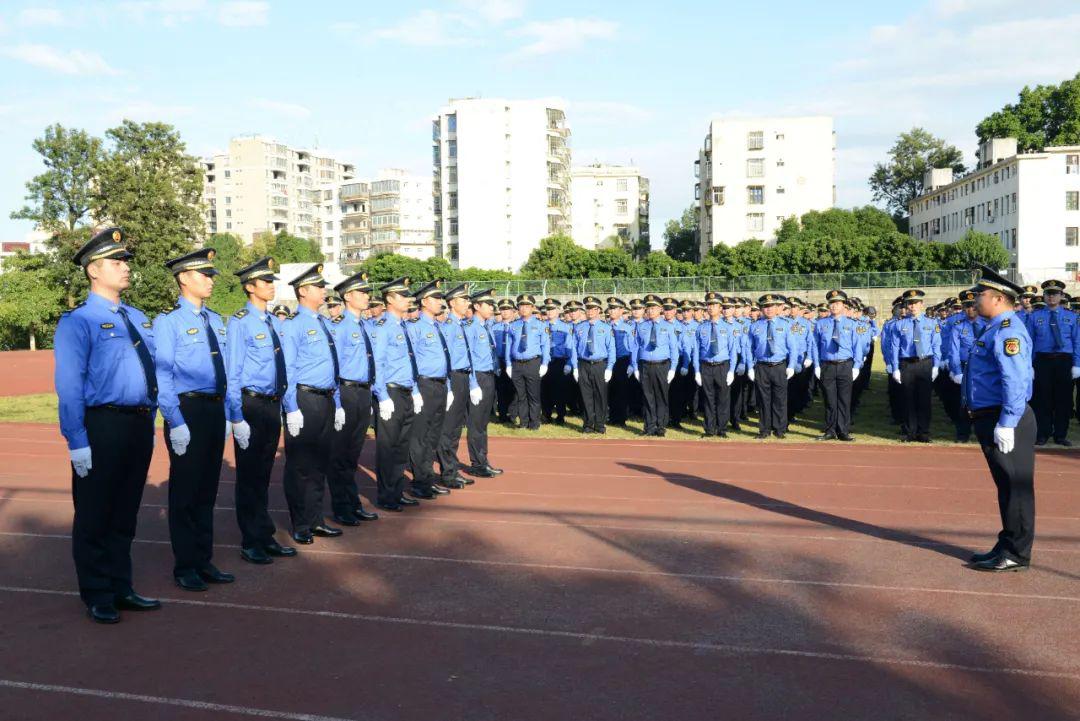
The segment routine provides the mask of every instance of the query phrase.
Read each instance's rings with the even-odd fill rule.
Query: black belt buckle
[[[297,384],[297,389],[316,394],[329,397],[333,395],[333,388],[325,388],[327,389],[301,384]]]

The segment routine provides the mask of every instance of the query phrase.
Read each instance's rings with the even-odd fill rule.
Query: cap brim
[[[208,277],[213,277],[219,274],[219,271],[215,268],[201,268],[196,271]]]

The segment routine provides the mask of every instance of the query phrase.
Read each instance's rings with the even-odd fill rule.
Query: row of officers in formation
[[[873,311],[836,289],[821,307],[772,293],[752,301],[708,292],[701,303],[648,295],[639,301],[590,297],[561,306],[549,298],[538,313],[533,296],[498,302],[489,290],[447,289],[437,280],[415,289],[405,277],[375,288],[362,273],[336,284],[328,318],[319,312],[328,299],[321,264],[290,280],[300,306],[289,315],[274,307],[275,262],[267,257],[237,272],[249,301],[228,323],[206,306],[216,274],[213,249],[199,250],[166,262],[180,289],[177,305],[152,321],[119,298],[131,281],[123,230],[111,227],[93,237],[74,257],[91,283],[88,299],[62,317],[55,335],[56,379],[61,431],[68,443],[73,471],[73,553],[81,596],[94,620],[114,624],[121,609],[150,610],[161,606],[133,590],[130,549],[154,443],[153,418],[161,411],[169,457],[168,518],[176,584],[193,592],[236,579],[213,564],[213,513],[225,443],[231,432],[236,456],[235,504],[244,560],[259,565],[296,555],[296,549],[279,544],[267,506],[269,481],[283,423],[286,428],[284,482],[293,540],[300,545],[343,533],[325,521],[323,497],[328,486],[334,521],[351,526],[378,518],[361,504],[355,476],[368,426],[375,426],[376,506],[394,513],[502,473],[488,462],[487,425],[494,414],[535,430],[544,415],[564,416],[567,406],[580,404],[586,433],[603,433],[609,420],[622,424],[638,403],[647,435],[663,436],[668,424],[699,407],[704,411],[705,434],[722,436],[745,417],[753,395],[759,413],[758,437],[782,436],[818,387],[827,407],[822,439],[850,440],[851,409],[867,379],[877,332]],[[923,374],[934,381],[946,355],[966,413],[1000,389],[967,371],[986,328],[979,325],[972,345],[959,330],[943,356],[942,323],[922,315],[923,292],[913,289],[898,299],[900,309],[882,330],[882,347],[899,403],[910,411],[905,432],[921,441]],[[1072,341],[1075,315],[1045,320],[1055,339]],[[1008,546],[1013,564],[1026,565],[1029,546]],[[462,429],[467,428],[468,465],[456,456]],[[1038,330],[1045,323],[1034,309],[1023,321]],[[1018,352],[1031,359],[1026,337]]]

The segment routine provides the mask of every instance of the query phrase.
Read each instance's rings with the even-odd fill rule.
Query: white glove
[[[935,367],[932,368],[931,375],[932,381],[936,381],[937,378],[939,374],[939,368],[935,366]]]
[[[446,406],[446,410],[448,410],[452,407],[454,400],[454,396],[453,392],[448,390],[447,395]]]
[[[727,386],[731,386],[733,382],[735,377],[735,372],[730,369],[725,378],[725,383]]]
[[[574,381],[579,383],[579,370],[576,368],[572,369],[571,369]]]
[[[817,366],[814,370],[814,375],[816,379],[820,380],[821,378],[821,368]],[[857,371],[854,372],[857,373]]]
[[[190,431],[185,423],[184,425],[170,429],[170,439],[174,453],[179,456],[185,454],[191,438]]]
[[[811,358],[808,357],[804,359],[803,363],[803,367],[805,368],[809,368],[812,364],[813,362]]]
[[[670,383],[669,384],[673,381],[676,371],[672,369],[668,371],[667,376],[667,383]]]
[[[286,415],[286,424],[288,433],[294,437],[298,436],[301,429],[303,428],[304,422],[302,412],[298,408],[296,411],[288,412]]]
[[[957,374],[950,374],[950,378],[956,385],[961,385],[963,381],[963,373],[959,373]]]
[[[700,372],[696,372],[694,377],[695,381],[695,382],[699,387],[703,385],[703,383],[702,376]]]
[[[542,377],[546,375],[548,369],[548,365],[541,365],[539,368],[539,376]]]
[[[795,373],[794,369],[790,368],[786,368],[785,373],[787,379],[789,380],[793,377]]]
[[[640,371],[639,369],[635,369],[632,374],[635,379],[640,382]]]
[[[343,427],[345,423],[345,412],[343,408],[340,407],[335,409],[334,424],[334,431],[340,431]]]
[[[1080,367],[1074,365],[1071,369],[1071,376],[1073,380],[1080,378]]]
[[[755,380],[755,372],[754,368],[750,367],[752,368],[748,368],[747,373],[748,379],[752,382],[756,381]]]
[[[994,441],[999,451],[1004,454],[1007,454],[1013,450],[1015,441],[1015,429],[996,425],[994,431]]]
[[[627,368],[627,377],[633,377],[635,374],[635,370],[633,367],[629,366]]]
[[[413,402],[414,408],[414,413],[419,413],[422,411],[423,403],[422,395],[418,392],[414,392],[411,396]]]
[[[610,368],[605,370],[604,375],[604,379],[605,383],[609,383],[611,380],[612,375],[612,371]]]
[[[506,376],[509,378],[512,378],[512,367],[511,365],[507,365],[505,369]]]
[[[853,368],[852,373],[852,379],[853,381],[857,379],[860,373],[860,369],[856,368]]]
[[[243,450],[248,448],[250,440],[251,429],[248,423],[243,420],[232,424],[232,430],[233,436],[237,443],[239,448]]]
[[[226,440],[228,439],[231,429],[232,424],[226,419],[225,422],[225,431],[224,436]]]
[[[393,399],[387,398],[379,402],[379,416],[384,421],[390,421],[395,409]]]
[[[483,393],[482,389],[478,386],[471,389],[470,392],[470,399],[473,405],[478,405],[483,398]]]
[[[900,370],[896,370],[891,373],[893,379],[898,385],[902,383]]]
[[[85,478],[92,467],[91,450],[89,446],[81,448],[70,450],[70,457],[75,473],[81,478]]]
[[[678,373],[682,376],[684,376],[688,375],[688,368],[680,368]]]
[[[565,365],[564,366],[563,371],[565,375],[570,375],[573,371],[574,370],[571,365],[567,364]]]

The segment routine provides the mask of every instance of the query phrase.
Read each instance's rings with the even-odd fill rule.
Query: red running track
[[[991,545],[998,526],[993,487],[977,449],[620,442],[492,439],[492,456],[507,474],[326,540],[267,567],[251,567],[238,559],[230,449],[219,496],[216,563],[238,575],[237,584],[188,595],[173,587],[165,510],[167,459],[159,452],[151,468],[135,551],[137,588],[166,602],[160,613],[126,615],[118,627],[93,626],[81,613],[70,558],[70,472],[63,442],[51,425],[0,425],[0,613],[0,716],[6,719],[225,718],[339,719],[1076,719],[1080,688],[1080,455],[1048,452],[1037,457],[1038,531],[1034,567],[1024,574],[984,575],[965,569],[961,558]],[[278,459],[271,502],[276,522],[287,524]],[[361,461],[364,493],[370,497],[370,442]]]
[[[28,394],[48,393],[54,391],[54,359],[52,350],[43,350],[39,351],[10,351],[0,352],[0,396],[10,396]]]

